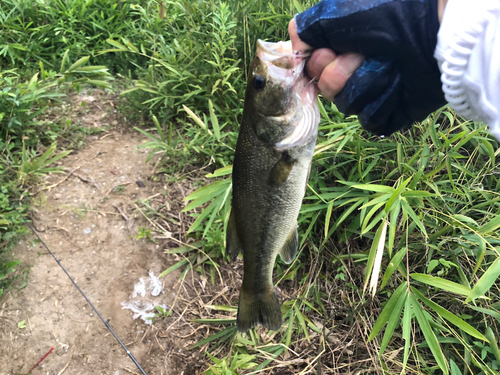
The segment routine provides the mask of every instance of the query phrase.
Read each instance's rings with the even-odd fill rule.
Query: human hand
[[[355,53],[348,53],[337,55],[333,50],[326,48],[320,48],[313,52],[306,65],[306,71],[309,76],[318,81],[318,87],[323,97],[333,102],[335,96],[343,89],[347,81],[364,60],[362,55]],[[301,40],[298,35],[294,19],[292,19],[289,24],[288,30],[293,50],[298,51],[312,50],[313,48]]]
[[[318,84],[323,96],[330,100],[334,98],[339,109],[347,115],[357,114],[364,128],[378,135],[388,135],[416,121],[421,121],[431,112],[445,104],[444,96],[441,89],[440,72],[433,56],[439,24],[436,0],[405,1],[391,0],[325,0],[295,17],[288,27],[294,50],[316,49],[307,65],[307,71],[310,76],[319,80]]]

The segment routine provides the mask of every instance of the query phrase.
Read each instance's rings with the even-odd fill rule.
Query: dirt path
[[[134,320],[131,311],[122,309],[121,302],[128,301],[139,278],[147,278],[150,271],[158,275],[175,261],[164,254],[165,246],[135,237],[141,227],[151,227],[136,208],[135,202],[153,197],[175,187],[149,181],[154,165],[145,163],[148,151],[136,149],[145,140],[140,134],[118,126],[114,130],[89,137],[86,147],[64,159],[62,166],[75,173],[50,175],[44,182],[44,186],[58,185],[37,195],[36,199],[39,203],[32,215],[34,224],[42,239],[60,260],[63,265],[149,374],[188,374],[185,363],[170,353],[181,352],[186,343],[173,336],[152,334],[154,330],[140,319]],[[26,374],[53,346],[53,351],[31,374],[119,374],[140,373],[54,260],[40,244],[29,237],[19,242],[12,255],[31,267],[25,288],[10,290],[0,301],[0,375]],[[87,96],[85,110],[80,110],[78,115],[85,126],[97,126],[117,122],[107,103],[100,103],[100,98]],[[154,304],[173,305],[179,280],[179,272],[174,272],[161,279],[163,291],[154,300]]]

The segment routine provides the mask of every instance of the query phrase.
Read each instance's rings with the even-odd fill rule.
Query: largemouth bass
[[[298,250],[297,218],[305,191],[315,144],[320,116],[317,101],[317,86],[305,75],[304,68],[308,53],[293,53],[290,42],[269,43],[258,40],[256,54],[250,66],[245,99],[243,117],[234,158],[232,179],[233,183],[232,209],[228,225],[226,243],[227,252],[233,261],[243,251],[244,275],[240,293],[237,319],[238,331],[245,332],[259,324],[276,331],[281,326],[282,316],[279,301],[273,285],[272,276],[274,264],[278,253],[287,264],[292,262]]]

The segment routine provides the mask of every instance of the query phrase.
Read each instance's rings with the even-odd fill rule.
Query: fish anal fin
[[[296,256],[299,244],[298,239],[298,233],[297,226],[295,226],[290,233],[285,242],[279,253],[282,259],[285,263],[290,264]]]
[[[286,150],[282,155],[281,159],[277,162],[271,171],[269,176],[268,183],[271,185],[278,186],[284,183],[287,179],[291,172],[296,161],[289,155]]]
[[[237,232],[236,228],[236,224],[234,210],[231,210],[226,233],[226,252],[229,256],[231,261],[235,261],[238,255],[242,249],[240,241]]]
[[[242,332],[246,332],[259,324],[261,324],[269,330],[277,330],[281,327],[282,321],[282,315],[279,301],[273,287],[268,288],[266,291],[256,294],[246,290],[243,286],[240,293],[238,312],[237,315],[237,321],[238,331]]]

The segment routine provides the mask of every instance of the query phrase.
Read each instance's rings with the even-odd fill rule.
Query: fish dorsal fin
[[[238,236],[236,229],[236,223],[234,211],[235,210],[231,210],[226,233],[226,252],[229,256],[231,261],[235,261],[238,255],[242,250],[241,243]]]
[[[298,235],[297,224],[291,231],[279,253],[282,259],[285,263],[290,264],[296,256],[298,248]]]

